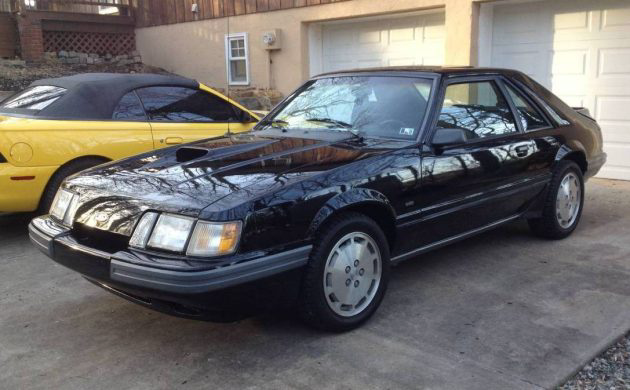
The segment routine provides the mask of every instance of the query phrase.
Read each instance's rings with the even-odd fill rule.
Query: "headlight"
[[[193,218],[168,214],[161,214],[154,228],[147,245],[149,247],[157,249],[162,249],[175,252],[183,252],[191,230],[195,220]]]
[[[54,199],[50,210],[50,214],[65,225],[69,226],[71,225],[78,206],[78,195],[63,189],[59,189]]]
[[[194,256],[212,256],[225,255],[234,252],[238,243],[241,231],[242,225],[241,221],[222,223],[218,223],[198,221],[188,246],[187,255]]]
[[[193,231],[195,219],[188,217],[169,214],[160,214],[153,212],[147,212],[142,216],[135,229],[129,243],[131,247],[143,249],[148,247],[154,249],[161,249],[176,252],[184,252],[188,242],[186,254],[190,256],[206,257],[231,254],[235,251],[239,241],[242,225],[241,221],[225,222],[215,222],[197,221]]]
[[[154,212],[146,212],[142,217],[138,223],[134,231],[129,243],[130,247],[141,248],[145,248],[156,220],[158,216],[158,214]]]

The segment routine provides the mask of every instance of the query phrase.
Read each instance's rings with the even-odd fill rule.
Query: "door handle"
[[[519,157],[524,157],[528,156],[529,152],[529,146],[527,145],[523,145],[515,147],[516,155]]]
[[[180,137],[166,137],[166,138],[159,141],[162,143],[164,143],[169,145],[176,144],[181,144],[183,141],[184,140]]]

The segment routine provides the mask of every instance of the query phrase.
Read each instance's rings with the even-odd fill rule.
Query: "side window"
[[[142,106],[135,92],[129,92],[123,96],[114,110],[112,115],[112,119],[119,120],[147,120]]]
[[[137,92],[151,121],[200,122],[225,122],[238,120],[237,113],[231,104],[224,100],[207,92],[200,90],[182,87],[150,87],[139,89]]]
[[[517,132],[514,119],[508,104],[494,82],[489,81],[451,84],[447,86],[443,104],[438,121],[438,126],[445,128],[459,128],[467,131],[469,139],[481,138],[508,134]]]
[[[523,128],[526,131],[539,129],[549,127],[548,123],[544,118],[525,98],[522,94],[509,85],[504,83],[509,95],[518,111]]]

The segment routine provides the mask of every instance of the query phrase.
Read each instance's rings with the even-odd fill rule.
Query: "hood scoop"
[[[180,163],[184,163],[193,160],[204,157],[209,153],[208,149],[196,147],[180,147],[176,152],[176,161]]]

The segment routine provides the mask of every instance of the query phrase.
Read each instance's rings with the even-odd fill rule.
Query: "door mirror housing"
[[[437,147],[444,147],[454,145],[462,144],[467,142],[468,138],[466,133],[463,129],[457,128],[437,128],[435,132],[433,137],[432,144]]]
[[[249,113],[243,110],[238,109],[235,107],[237,111],[238,121],[241,123],[246,123],[257,122]]]

